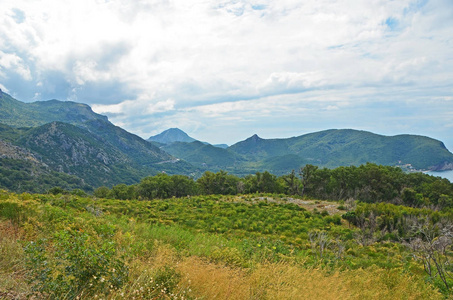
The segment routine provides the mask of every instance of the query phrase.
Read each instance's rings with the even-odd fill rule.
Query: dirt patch
[[[301,199],[290,197],[279,198],[273,197],[265,197],[259,196],[261,197],[255,197],[246,199],[246,201],[256,203],[264,201],[281,204],[285,204],[290,203],[295,204],[306,209],[307,210],[312,212],[316,209],[318,211],[322,211],[326,210],[330,215],[341,215],[346,212],[337,208],[340,204],[336,202],[327,201],[321,200],[313,200]],[[240,199],[244,199],[241,196]]]

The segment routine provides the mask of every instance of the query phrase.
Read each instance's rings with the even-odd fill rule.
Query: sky
[[[263,138],[285,138],[332,128],[352,128],[386,135],[409,134],[425,135],[443,141],[449,150],[453,151],[453,0],[396,0],[392,1],[364,0],[149,0],[134,1],[68,0],[1,0],[0,21],[0,88],[17,99],[26,102],[54,99],[87,103],[96,112],[107,115],[112,123],[146,139],[172,127],[180,128],[194,138],[216,144],[222,143],[233,144],[256,134]]]

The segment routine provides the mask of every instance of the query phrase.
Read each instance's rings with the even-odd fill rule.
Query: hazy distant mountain
[[[213,144],[212,146],[224,149],[228,148],[230,146],[227,144]]]
[[[177,142],[183,142],[187,143],[196,142],[200,142],[206,145],[210,145],[209,143],[197,140],[191,137],[183,131],[177,128],[170,128],[157,135],[149,137],[148,141],[152,142],[156,145],[160,146],[167,145]],[[217,144],[212,146],[225,149],[228,148],[228,144]]]
[[[157,135],[149,137],[147,141],[152,141],[157,142],[163,144],[170,144],[176,142],[185,142],[189,143],[191,142],[198,141],[188,135],[183,131],[177,128],[170,128]]]

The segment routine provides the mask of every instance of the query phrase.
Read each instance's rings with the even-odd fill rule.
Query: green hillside
[[[44,163],[34,154],[30,151],[21,147],[14,145],[7,141],[0,139],[0,187],[5,188],[9,190],[21,192],[43,192],[55,187],[59,187],[66,190],[81,189],[90,191],[93,189],[88,185],[79,177],[60,172],[53,171],[48,165]]]
[[[250,138],[231,146],[227,149],[242,155],[247,161],[258,163],[260,170],[272,169],[277,173],[290,171],[289,166],[290,158],[299,163],[302,162],[332,168],[340,166],[359,165],[369,162],[386,165],[410,164],[417,169],[425,169],[438,170],[453,167],[453,154],[446,149],[442,142],[427,137],[412,135],[384,136],[368,132],[346,129],[348,130],[328,130],[286,139],[261,139],[255,135]],[[299,167],[294,165],[293,169]],[[281,159],[281,164],[277,163]]]
[[[277,175],[286,174],[307,164],[312,164],[322,167],[333,168],[341,166],[359,166],[369,162],[382,165],[397,166],[411,166],[416,169],[423,170],[440,170],[453,169],[453,154],[448,151],[442,142],[428,137],[413,135],[384,136],[368,132],[348,129],[338,130],[333,129],[285,139],[263,139],[256,135],[235,144],[226,149],[222,149],[196,142],[189,143],[157,144],[165,151],[198,167],[213,171],[223,169],[237,175],[244,175],[267,171]]]
[[[20,149],[29,153],[35,157],[35,161],[45,165],[51,171],[74,175],[82,182],[93,187],[104,185],[110,186],[116,184],[123,183],[130,184],[138,182],[143,177],[156,174],[163,171],[171,173],[192,171],[192,167],[186,163],[175,159],[161,150],[155,151],[155,147],[135,136],[130,134],[121,129],[103,121],[97,121],[110,130],[98,128],[98,132],[105,132],[104,137],[79,127],[70,124],[59,122],[53,122],[34,128],[26,129],[13,129],[3,125],[0,134],[0,139],[3,138],[2,134]],[[15,159],[23,159],[23,157],[15,157]]]
[[[116,148],[125,155],[129,156],[141,164],[150,164],[159,162],[172,160],[171,156],[163,152],[157,147],[113,124],[108,121],[107,117],[94,113],[88,105],[74,102],[53,100],[28,103],[24,103],[14,99],[5,93],[0,93],[0,116],[2,116],[1,123],[14,127],[37,127],[52,122],[61,122],[71,124],[86,130],[97,140],[98,144],[104,143]],[[4,136],[1,138],[5,138],[9,129],[3,129]],[[84,130],[81,134],[85,134]]]
[[[109,186],[121,183],[131,184],[137,182],[143,177],[163,172],[167,172],[171,174],[199,174],[195,167],[184,161],[178,160],[154,145],[131,133],[109,122],[107,117],[94,113],[88,105],[72,102],[66,102],[54,100],[25,103],[16,100],[7,94],[0,92],[0,141],[10,143],[22,151],[31,153],[39,164],[45,166],[49,172],[63,173],[78,178],[81,183],[77,187],[86,189],[87,185],[94,188],[103,185]],[[29,162],[23,161],[24,157],[13,157],[19,165],[28,166]],[[3,165],[3,175],[12,166],[9,162]],[[0,160],[5,158],[4,152],[0,152]]]
[[[40,159],[55,170],[69,174],[73,174],[83,179],[92,186],[109,185],[122,179],[133,183],[134,176],[137,180],[140,174],[132,175],[137,172],[127,167],[132,163],[127,156],[122,153],[101,140],[96,136],[83,129],[69,124],[58,122],[52,122],[39,127],[34,128],[17,140],[17,144],[39,155]]]
[[[0,91],[0,117],[1,123],[9,125],[13,127],[36,127],[50,122],[57,121],[83,126],[86,121],[93,120],[99,120],[108,121],[107,117],[97,114],[92,111],[91,107],[85,104],[68,101],[48,100],[50,101],[40,101],[29,103],[24,103],[13,98],[9,95]]]
[[[256,161],[272,157],[281,156],[291,154],[290,150],[288,148],[288,144],[286,139],[262,139],[256,134],[251,137],[243,141],[237,143],[227,148],[234,152],[245,156],[249,160]]]
[[[187,161],[199,168],[214,170],[221,169],[231,169],[243,162],[243,160],[241,156],[227,149],[220,148],[209,144],[205,144],[199,141],[195,141],[190,143],[176,142],[162,147],[163,150],[174,156]]]

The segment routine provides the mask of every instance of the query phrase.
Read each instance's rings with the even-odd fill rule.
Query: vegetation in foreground
[[[451,212],[401,206],[386,203],[330,202],[318,201],[280,195],[262,194],[227,196],[216,195],[163,199],[126,201],[60,194],[15,194],[2,191],[0,197],[0,296],[4,298],[89,299],[312,299],[440,299],[450,296],[452,283],[450,226]]]

